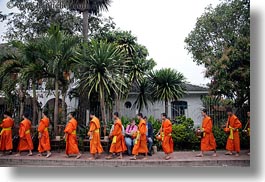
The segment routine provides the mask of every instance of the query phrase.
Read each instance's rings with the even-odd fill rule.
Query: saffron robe
[[[137,134],[135,141],[135,144],[133,148],[132,154],[134,155],[138,155],[140,153],[148,153],[147,143],[146,130],[147,132],[146,124],[145,120],[141,119],[140,120],[140,121],[138,125],[138,129]]]
[[[91,137],[90,144],[90,152],[91,154],[102,153],[103,151],[103,150],[100,140],[100,122],[98,118],[97,117],[93,117],[91,121],[90,120],[90,124],[89,133],[92,132],[91,136],[89,137]]]
[[[212,130],[212,120],[209,116],[205,116],[207,117],[204,117],[202,123],[202,127],[204,131],[201,141],[201,151],[206,151],[215,150],[216,148],[216,143]]]
[[[20,123],[19,130],[19,138],[20,136],[18,147],[18,151],[33,150],[33,144],[31,134],[31,121],[27,119],[25,119]]]
[[[49,118],[45,117],[44,117],[40,120],[38,128],[38,131],[41,136],[39,139],[38,151],[41,153],[45,151],[50,151],[51,149],[50,142],[49,133],[48,129],[50,122]]]
[[[173,153],[174,148],[173,147],[173,140],[171,135],[172,129],[172,124],[170,120],[169,119],[165,119],[162,123],[162,148],[165,154],[168,154]]]
[[[0,128],[2,128],[1,132],[0,133],[0,150],[3,151],[11,150],[13,149],[12,136],[12,128],[14,125],[14,120],[10,117],[6,117],[8,118],[3,119],[2,124],[0,124]]]
[[[230,135],[229,133],[226,146],[226,150],[231,151],[232,151],[240,152],[240,140],[239,133],[238,129],[242,128],[242,125],[238,118],[233,114],[231,117],[228,117],[227,125],[230,129]],[[236,129],[236,131],[233,131],[233,129]]]
[[[110,153],[116,153],[125,152],[127,149],[125,142],[125,141],[122,131],[122,123],[120,119],[115,120],[114,129],[111,134],[112,140],[112,141],[110,149]]]
[[[65,153],[68,155],[73,154],[79,154],[78,143],[76,135],[77,124],[77,120],[73,118],[68,122],[64,131],[64,132],[66,135],[66,149]]]

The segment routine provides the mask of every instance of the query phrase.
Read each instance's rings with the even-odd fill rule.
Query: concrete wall
[[[201,94],[191,94],[187,95],[181,99],[178,100],[181,101],[186,101],[189,107],[185,110],[185,114],[187,118],[188,117],[192,118],[196,126],[201,124],[202,118],[200,109],[201,109],[203,105],[202,104],[201,99],[200,101]],[[148,110],[144,108],[142,111],[143,115],[145,115],[149,117],[151,115],[155,117],[153,118],[160,119],[160,114],[165,111],[165,109],[164,102],[156,102],[152,104],[149,101],[149,105]],[[125,102],[129,101],[133,105],[136,99],[136,95],[129,95],[127,99],[122,101],[121,100],[120,106],[121,116],[125,116],[130,118],[135,117],[138,112],[137,108],[134,107],[128,108],[125,107]],[[169,103],[168,116],[171,117],[171,103]]]

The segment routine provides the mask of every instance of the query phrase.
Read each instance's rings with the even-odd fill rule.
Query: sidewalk
[[[171,160],[163,160],[164,152],[158,152],[152,156],[148,156],[148,160],[140,160],[144,157],[140,155],[136,161],[130,160],[130,157],[126,155],[123,156],[123,159],[116,159],[106,160],[105,158],[107,154],[102,154],[100,158],[92,161],[88,159],[91,155],[86,151],[79,160],[74,158],[76,157],[66,158],[64,153],[53,152],[51,158],[39,157],[35,152],[33,156],[27,156],[27,153],[22,153],[22,156],[16,157],[15,155],[5,156],[0,156],[0,166],[20,167],[24,166],[29,167],[226,167],[230,166],[237,167],[250,167],[250,156],[247,155],[247,151],[242,151],[240,157],[230,156],[224,155],[225,151],[217,151],[217,157],[212,157],[212,152],[206,153],[204,157],[194,157],[200,152],[186,151],[179,152],[173,152]]]

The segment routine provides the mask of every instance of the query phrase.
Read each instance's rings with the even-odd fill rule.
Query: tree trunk
[[[88,14],[89,14],[88,10],[84,10],[83,13],[83,34],[84,42],[87,42],[88,40]]]
[[[66,107],[65,101],[66,93],[64,92],[62,92],[62,119],[63,123],[66,123],[66,108],[65,105]]]
[[[32,85],[33,97],[33,118],[32,119],[33,125],[36,125],[37,109],[37,103],[36,88],[35,82],[34,80]]]
[[[19,119],[21,119],[24,113],[24,105],[25,93],[23,91],[23,87],[21,83],[19,85],[18,95],[19,97],[20,106]]]
[[[168,118],[168,102],[169,101],[165,100],[165,112]]]
[[[100,105],[102,118],[104,126],[104,131],[103,129],[104,137],[106,136],[106,131],[107,125],[106,118],[105,103],[104,105],[105,101],[105,96],[103,92],[102,97],[100,97]]]
[[[59,103],[59,84],[57,79],[55,79],[55,98],[54,113],[54,132],[56,137],[58,134],[57,126],[58,122],[59,108],[58,109]]]

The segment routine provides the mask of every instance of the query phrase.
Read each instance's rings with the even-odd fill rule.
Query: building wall
[[[202,94],[190,94],[188,95],[187,95],[181,99],[178,100],[182,101],[186,101],[188,105],[188,107],[185,111],[185,116],[193,119],[195,126],[197,126],[201,124],[202,118],[201,113],[201,109],[203,106],[201,101],[200,98]],[[165,111],[165,109],[164,102],[156,102],[152,104],[149,101],[149,106],[148,110],[144,108],[142,111],[143,115],[148,117],[152,115],[156,119],[160,119],[160,117],[161,113]],[[132,106],[136,99],[136,95],[129,95],[127,99],[122,101],[121,100],[120,106],[121,116],[125,116],[130,118],[135,117],[138,112],[137,108],[134,107],[128,108],[125,107],[125,102],[131,102]],[[168,116],[171,117],[171,103],[169,103]]]

